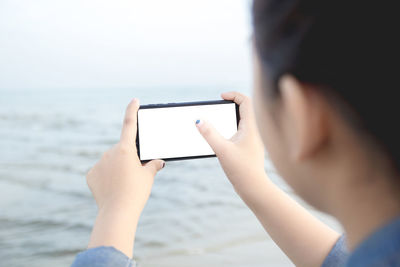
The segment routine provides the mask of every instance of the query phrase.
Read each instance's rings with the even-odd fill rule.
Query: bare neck
[[[337,212],[337,217],[344,227],[347,237],[347,244],[350,251],[354,250],[357,246],[371,234],[395,218],[400,215],[400,209],[399,200],[387,197],[382,197],[382,195],[372,193],[367,195],[363,198],[359,196],[348,196],[347,199],[352,199],[346,201],[343,204],[341,210]]]
[[[359,158],[359,162],[348,162],[342,173],[336,173],[336,177],[341,177],[334,190],[330,198],[330,211],[341,223],[347,235],[347,245],[349,250],[352,251],[364,240],[371,234],[395,218],[400,215],[400,205],[399,190],[395,183],[394,179],[390,173],[376,167],[383,165],[378,162],[361,162],[363,158]]]

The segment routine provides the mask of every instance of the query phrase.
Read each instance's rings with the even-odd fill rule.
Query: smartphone
[[[212,149],[199,132],[195,124],[198,119],[204,119],[211,123],[218,132],[225,138],[231,138],[237,131],[240,118],[238,105],[232,101],[224,100],[218,100],[214,101],[189,102],[181,103],[155,104],[140,106],[138,112],[136,145],[139,158],[143,163],[155,159],[162,159],[166,161],[191,159],[211,157],[216,156]]]

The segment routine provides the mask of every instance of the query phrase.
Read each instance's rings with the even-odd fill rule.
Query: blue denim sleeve
[[[103,246],[101,247],[92,248],[80,253],[76,256],[75,260],[70,267],[131,267],[136,267],[136,263],[120,251],[112,247],[105,247]]]
[[[322,265],[322,267],[334,267],[345,266],[345,265],[348,255],[345,242],[345,237],[343,234],[338,240],[324,261]]]

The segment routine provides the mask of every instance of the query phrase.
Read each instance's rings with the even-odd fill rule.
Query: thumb
[[[153,160],[149,162],[148,161],[145,165],[144,163],[144,167],[150,171],[154,175],[163,168],[164,168],[165,164],[165,161],[161,160]]]
[[[226,139],[219,133],[217,131],[208,121],[202,120],[196,120],[196,125],[200,133],[211,147],[213,150],[217,155],[221,152],[224,147],[228,142],[228,140]]]

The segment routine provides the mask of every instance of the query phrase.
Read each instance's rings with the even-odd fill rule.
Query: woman
[[[255,214],[268,233],[292,261],[299,266],[400,266],[400,220],[399,179],[400,161],[399,128],[392,119],[399,111],[394,89],[395,70],[388,67],[395,61],[395,34],[397,30],[391,14],[396,9],[386,2],[384,6],[367,1],[255,0],[253,6],[254,44],[254,114],[251,99],[239,93],[231,92],[222,94],[223,99],[235,101],[240,107],[241,118],[238,133],[228,141],[220,136],[208,122],[200,120],[196,126],[215,152],[228,178],[241,198]],[[78,255],[73,266],[133,266],[132,253],[137,222],[150,193],[155,174],[166,164],[159,159],[142,166],[135,151],[136,115],[139,105],[135,99],[127,109],[120,142],[105,154],[87,175],[88,184],[96,200],[99,210],[87,251]],[[345,230],[345,235],[340,235],[315,218],[270,181],[264,171],[264,145],[278,171],[299,196],[315,207],[337,218]]]

